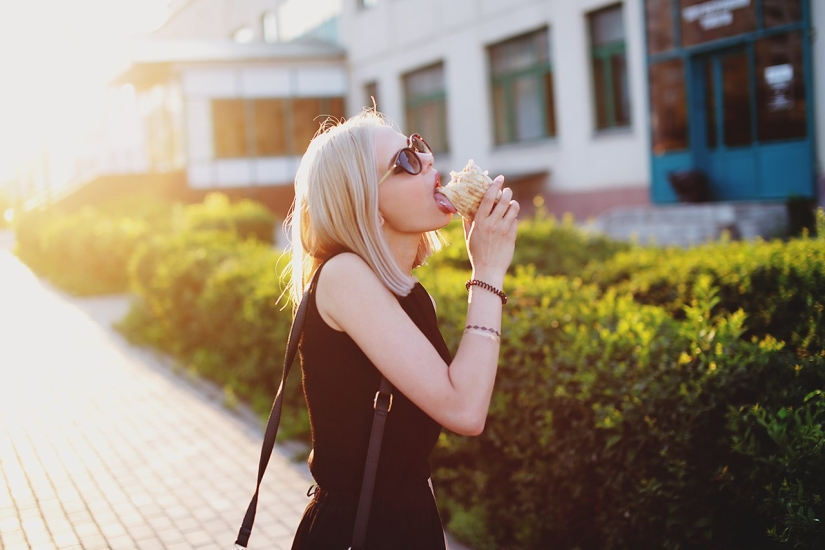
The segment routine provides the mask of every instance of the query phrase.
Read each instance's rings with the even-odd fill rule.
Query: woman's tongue
[[[435,201],[438,206],[443,212],[448,213],[456,213],[457,211],[453,205],[444,194],[436,191],[434,194]]]

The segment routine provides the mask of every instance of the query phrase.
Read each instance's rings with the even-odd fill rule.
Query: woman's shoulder
[[[370,267],[361,257],[354,253],[350,252],[343,252],[332,257],[323,264],[320,277],[331,278],[337,279],[343,277],[364,277],[374,273]]]
[[[381,281],[369,265],[357,254],[349,252],[345,252],[336,255],[325,262],[319,275],[318,286],[335,291],[339,290],[357,293],[364,290],[373,291],[377,285],[383,287]]]

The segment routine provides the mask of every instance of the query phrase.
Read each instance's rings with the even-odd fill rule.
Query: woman
[[[436,231],[451,222],[452,214],[435,199],[441,176],[433,167],[433,154],[420,136],[405,137],[387,124],[378,112],[367,111],[343,123],[326,129],[313,140],[303,158],[296,180],[296,201],[290,221],[293,239],[292,294],[296,301],[309,288],[309,305],[300,347],[304,388],[312,429],[313,449],[308,463],[318,485],[294,538],[293,549],[347,549],[351,541],[373,416],[373,400],[383,374],[393,386],[393,406],[387,418],[365,543],[368,549],[444,549],[445,541],[429,479],[428,457],[443,426],[457,434],[477,435],[483,430],[493,388],[498,359],[503,295],[497,295],[513,255],[519,206],[507,188],[495,202],[504,177],[496,178],[485,196],[474,222],[464,227],[474,278],[485,284],[469,287],[468,328],[452,360],[437,327],[433,301],[411,274],[439,244]]]

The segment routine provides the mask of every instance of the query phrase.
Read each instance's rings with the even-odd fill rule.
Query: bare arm
[[[500,345],[491,339],[468,333],[462,340],[451,365],[447,365],[429,341],[403,310],[393,294],[387,289],[364,261],[354,254],[342,254],[330,260],[319,277],[317,289],[317,303],[322,316],[334,328],[345,331],[358,345],[390,382],[430,416],[449,430],[466,435],[476,435],[483,430],[494,384]],[[500,202],[493,208],[494,198],[503,181],[497,179],[486,196],[473,225],[465,227],[474,268],[473,276],[500,288],[513,254],[518,204],[510,201],[511,192],[507,189]],[[470,295],[467,322],[500,330],[502,305],[499,297],[490,292],[474,287]]]

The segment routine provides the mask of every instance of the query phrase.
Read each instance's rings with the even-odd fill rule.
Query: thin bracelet
[[[490,333],[478,329],[468,328],[464,330],[464,333],[474,334],[480,336],[491,339],[497,343],[500,343],[500,337],[494,334]]]
[[[502,334],[496,329],[483,326],[473,325],[466,325],[464,329],[475,329],[487,332],[492,334],[500,338]]]
[[[465,284],[465,288],[469,291],[471,286],[478,286],[495,294],[499,296],[502,302],[502,305],[506,305],[508,301],[507,295],[501,290],[483,281],[476,279],[470,279]]]

